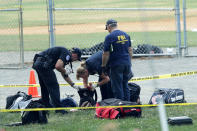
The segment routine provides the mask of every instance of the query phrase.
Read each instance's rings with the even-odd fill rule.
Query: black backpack
[[[19,103],[22,102],[23,102],[26,104],[23,105],[26,106],[28,104],[29,104],[29,103],[32,98],[32,96],[30,95],[28,95],[24,92],[18,91],[16,94],[8,96],[6,99],[6,109],[20,109]],[[25,108],[25,107],[21,107],[24,108]],[[24,102],[26,102],[28,103],[26,103]]]
[[[79,89],[78,93],[80,97],[79,107],[90,106],[95,106],[97,99],[97,93],[95,89],[92,91],[91,89],[87,88],[82,88],[80,89]]]
[[[21,121],[22,119],[22,125],[34,123],[39,123],[44,124],[48,123],[47,114],[49,113],[46,111],[26,111],[22,112]],[[45,106],[39,102],[39,100],[35,101],[33,101],[29,103],[29,104],[26,108],[26,109],[39,108],[45,108]]]
[[[132,82],[128,83],[128,87],[130,91],[130,101],[133,102],[137,102],[138,100],[139,98],[140,100],[140,95],[141,87],[138,85],[134,83],[130,83]]]
[[[149,104],[159,104],[159,103],[160,98],[164,98],[163,99],[166,104],[169,103],[184,103],[186,102],[184,96],[184,91],[181,89],[177,89],[163,88],[159,88],[158,90],[157,88],[151,97],[149,101]]]

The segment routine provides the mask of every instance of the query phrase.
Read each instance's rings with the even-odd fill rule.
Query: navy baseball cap
[[[108,21],[107,19],[106,26],[105,30],[107,30],[107,26],[110,26],[108,25],[113,26],[117,26],[117,21],[113,19],[109,19]]]
[[[80,49],[78,48],[72,48],[72,51],[70,52],[77,54],[78,56],[78,60],[81,61],[81,55],[82,53]]]

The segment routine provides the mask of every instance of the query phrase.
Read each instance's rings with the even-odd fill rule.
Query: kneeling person
[[[107,74],[102,73],[102,66],[101,68],[102,60],[102,56],[103,52],[101,51],[98,52],[94,54],[85,61],[81,62],[81,63],[80,67],[78,67],[76,76],[78,80],[81,78],[83,79],[83,83],[85,88],[89,87],[87,86],[93,86],[91,87],[95,88],[99,86],[100,86],[101,96],[102,96],[102,100],[110,98],[113,98],[113,95],[110,82],[109,76],[105,75]],[[94,75],[97,74],[99,75],[98,83],[96,84],[88,83],[88,79],[89,75]]]

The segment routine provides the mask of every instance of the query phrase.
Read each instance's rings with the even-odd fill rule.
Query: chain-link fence
[[[116,19],[118,22],[119,29],[124,31],[128,33],[131,37],[132,41],[132,45],[134,48],[134,54],[149,54],[162,53],[166,52],[166,48],[168,48],[168,53],[176,52],[176,22],[175,16],[174,3],[171,3],[171,8],[142,8],[147,6],[145,5],[141,8],[64,8],[64,7],[54,4],[54,23],[55,33],[56,45],[62,45],[70,48],[74,46],[79,47],[83,50],[83,55],[88,55],[93,53],[103,48],[103,42],[105,37],[108,33],[105,29],[105,22],[110,18]]]
[[[22,33],[21,31],[22,27],[21,5],[21,0],[8,0],[10,1],[4,0],[0,0],[1,5],[0,6],[0,58],[1,62],[0,64],[0,68],[17,68],[21,66],[23,66],[23,42],[21,38],[22,37]]]
[[[105,23],[107,19],[112,18],[118,20],[118,28],[128,33],[131,37],[135,55],[136,54],[171,53],[177,53],[179,49],[177,42],[177,28],[175,6],[175,2],[170,0],[162,1],[128,1],[126,6],[124,2],[118,3],[118,0],[111,5],[108,0],[99,2],[95,0],[90,3],[86,1],[74,2],[66,2],[63,0],[52,0],[53,4],[53,10],[55,41],[55,46],[64,46],[68,48],[77,47],[83,49],[85,56],[103,48],[103,43],[105,36],[109,33],[105,30]],[[48,2],[50,0],[33,0],[23,1],[22,10],[20,7],[21,0],[0,0],[1,4],[0,9],[0,56],[1,62],[0,67],[18,67],[23,60],[23,53],[24,53],[24,62],[31,62],[35,52],[41,51],[50,47],[49,40],[49,29],[48,25],[49,17],[47,14]],[[195,38],[196,32],[196,28],[195,19],[197,18],[194,0],[187,1],[186,12],[187,37],[188,55],[195,54],[196,44],[197,42]],[[181,27],[182,35],[181,46],[184,47],[182,17],[181,18]],[[24,51],[26,52],[21,52],[23,40],[21,37],[24,37]],[[181,15],[183,15],[182,8],[182,0],[180,3]],[[23,31],[23,35],[20,35],[21,31]],[[155,3],[154,6],[150,3]],[[23,29],[21,26],[23,23]]]
[[[197,8],[197,2],[193,3],[193,0],[190,1],[182,0],[183,4],[182,2],[183,7],[182,5],[183,11],[183,22],[184,20],[184,16],[185,18],[185,26],[183,24],[183,30],[184,31],[185,31],[185,33],[184,35],[184,32],[183,33],[182,38],[183,47],[186,47],[186,49],[184,53],[184,55],[189,56],[197,56],[197,38],[196,40],[197,32],[197,23],[196,25],[197,17],[197,10],[196,6]],[[186,29],[184,30],[184,27]],[[184,11],[185,8],[185,13]]]
[[[100,49],[102,45],[101,42],[103,42],[105,37],[108,33],[105,29],[105,23],[107,19],[112,18],[117,20],[118,22],[119,29],[127,32],[131,37],[133,46],[135,49],[134,53],[141,54],[158,53],[162,53],[161,47],[176,47],[176,29],[174,13],[173,9],[165,9],[167,10],[157,9],[153,10],[149,9],[115,9],[82,9],[60,8],[55,8],[55,27],[56,45],[63,45],[69,48],[75,46],[82,48],[86,48],[85,51],[92,52],[96,51],[96,48]],[[88,54],[87,52],[84,54]]]

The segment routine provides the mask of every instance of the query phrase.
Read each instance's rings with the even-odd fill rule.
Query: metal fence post
[[[180,58],[182,55],[181,40],[181,32],[180,17],[180,5],[179,0],[175,0],[175,10],[176,24],[177,28],[176,35],[176,40],[177,52],[176,52]]]
[[[54,39],[54,33],[53,20],[53,7],[52,2],[53,4],[52,0],[49,0],[49,4],[48,2],[49,6],[48,4],[49,8],[48,7],[49,11],[48,9],[49,17],[49,31],[50,43],[50,47],[54,47],[55,46]]]
[[[163,100],[163,98],[160,98],[159,103],[159,108],[158,108],[160,119],[160,123],[162,131],[169,131],[167,120],[166,116],[166,112]]]
[[[183,23],[184,29],[183,27],[184,31],[183,34],[184,32],[184,56],[187,55],[188,55],[188,50],[187,39],[187,35],[186,22],[186,4],[185,0],[182,1],[183,7]]]
[[[19,13],[20,11],[19,16],[19,29],[20,43],[20,64],[21,68],[24,68],[24,48],[23,33],[23,15],[22,4],[22,0],[18,1],[20,2],[19,5],[20,5],[19,10],[20,10]]]

